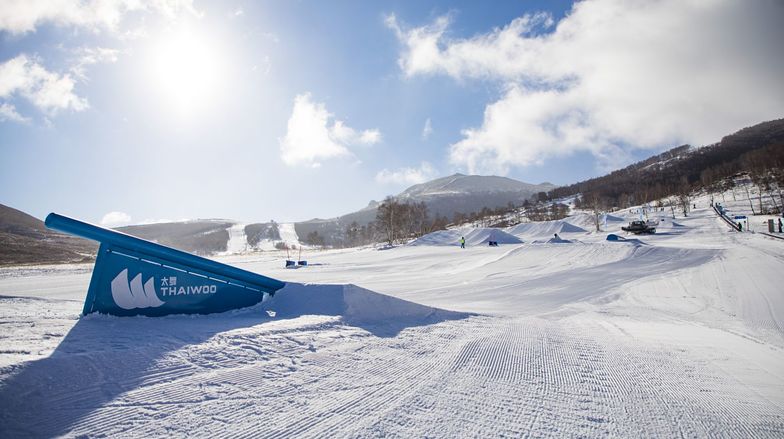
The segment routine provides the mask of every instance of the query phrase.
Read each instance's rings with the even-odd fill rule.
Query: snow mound
[[[430,233],[414,240],[407,245],[420,246],[425,245],[434,246],[455,245],[459,245],[460,236],[464,236],[465,230],[463,229],[454,229],[450,230],[443,230]]]
[[[633,244],[637,246],[646,245],[643,241],[635,238],[627,238],[614,234],[608,234],[606,240],[612,242],[621,242]]]
[[[537,237],[552,236],[557,233],[587,233],[587,230],[563,220],[557,220],[551,221],[526,223],[520,224],[506,229],[507,232],[516,236],[535,236]]]
[[[547,243],[572,243],[572,241],[571,240],[563,239],[559,237],[553,237],[548,240]]]
[[[521,239],[500,229],[492,228],[478,228],[472,230],[465,235],[466,245],[475,246],[486,244],[490,241],[494,241],[500,244],[520,244],[524,242]]]
[[[606,214],[607,222],[624,222],[627,221],[623,218],[617,216],[611,215],[608,214],[607,216]]]
[[[561,221],[562,223],[563,224],[559,233],[586,233],[589,232],[585,229],[565,221]]]
[[[271,298],[263,303],[263,309],[273,312],[275,318],[291,318],[306,315],[319,315],[340,316],[347,324],[395,322],[432,323],[440,321],[464,318],[471,314],[450,311],[423,305],[378,293],[350,284],[327,285],[287,283],[286,287],[280,290]]]
[[[415,246],[429,245],[432,246],[458,246],[461,237],[465,238],[467,246],[474,246],[485,245],[490,241],[495,241],[499,244],[520,244],[524,242],[521,239],[500,229],[494,228],[462,228],[456,229],[437,231],[423,236],[409,243],[408,245]]]
[[[584,212],[580,212],[569,216],[565,219],[571,224],[582,228],[587,231],[595,229],[595,219],[593,215]]]

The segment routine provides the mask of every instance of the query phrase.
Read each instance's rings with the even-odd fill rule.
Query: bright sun
[[[220,55],[215,48],[214,41],[204,33],[187,28],[183,28],[173,31],[168,31],[150,47],[149,72],[152,84],[163,101],[181,113],[188,113],[208,105],[219,88],[223,65]]]

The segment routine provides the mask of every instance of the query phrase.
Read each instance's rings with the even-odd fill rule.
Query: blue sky
[[[601,174],[681,143],[708,144],[739,128],[784,115],[783,64],[778,49],[784,7],[778,2],[623,1],[599,0],[578,3],[547,1],[470,2],[367,2],[363,1],[217,2],[165,0],[140,8],[136,2],[22,2],[5,5],[0,13],[0,202],[43,218],[50,210],[109,225],[190,218],[230,218],[245,221],[295,221],[344,214],[421,181],[458,172],[505,175],[528,182],[566,184]]]

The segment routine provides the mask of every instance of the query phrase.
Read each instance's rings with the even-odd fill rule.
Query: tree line
[[[731,189],[740,174],[748,174],[761,193],[775,191],[778,195],[778,210],[782,205],[781,190],[784,186],[784,119],[755,125],[725,137],[718,143],[697,149],[684,145],[603,176],[554,189],[540,197],[550,200],[575,194],[583,194],[577,207],[606,210],[648,203],[658,200],[674,198],[680,199],[695,191],[703,189],[714,192]]]

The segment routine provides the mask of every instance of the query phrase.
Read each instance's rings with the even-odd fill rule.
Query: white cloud
[[[339,157],[349,157],[353,155],[347,147],[351,145],[370,145],[381,141],[381,134],[377,129],[366,130],[359,132],[339,120],[334,120],[333,115],[328,112],[324,104],[312,101],[310,93],[297,95],[294,101],[294,107],[287,125],[287,132],[285,137],[279,139],[281,157],[285,164],[290,166],[301,165],[316,167],[320,166],[323,160]]]
[[[116,227],[129,224],[132,219],[130,215],[124,212],[117,211],[113,211],[104,215],[99,224],[106,227]]]
[[[86,81],[86,68],[91,65],[104,62],[116,62],[119,50],[97,47],[92,48],[84,47],[74,51],[76,59],[70,69],[70,74],[61,74],[49,71],[41,65],[41,60],[22,54],[0,64],[0,120],[7,120],[25,123],[29,122],[30,118],[20,115],[11,101],[20,97],[27,100],[41,111],[51,116],[62,110],[81,111],[89,107],[87,100],[77,95],[74,90],[76,83],[75,78]]]
[[[346,144],[372,145],[381,141],[381,134],[379,130],[373,129],[365,130],[359,133],[355,130],[347,126],[342,121],[336,120],[333,125],[329,130],[330,135],[335,141]]]
[[[433,131],[430,118],[427,118],[424,125],[421,136],[423,140],[427,140],[429,138]]]
[[[150,1],[122,0],[6,0],[0,9],[0,31],[7,31],[13,34],[18,34],[33,31],[40,25],[44,23],[52,23],[57,25],[83,27],[95,30],[106,29],[111,31],[115,30],[128,12],[153,12],[168,17],[174,17],[183,11],[196,14],[191,0],[154,0]]]
[[[16,109],[13,105],[6,103],[0,103],[0,121],[11,121],[21,123],[29,123],[30,119],[25,117],[18,113]]]
[[[84,110],[89,106],[86,100],[76,95],[74,91],[75,81],[67,74],[62,75],[48,71],[34,59],[30,59],[25,55],[20,55],[12,59],[0,64],[0,99],[4,100],[3,104],[7,107],[11,105],[7,102],[17,96],[23,97],[45,113],[54,114],[58,111],[70,109],[76,111]]]
[[[398,61],[401,68],[409,77],[419,74],[438,74],[443,73],[457,78],[472,77],[516,76],[529,71],[532,65],[538,64],[536,59],[541,49],[535,38],[526,38],[535,30],[552,26],[553,22],[549,15],[540,13],[521,17],[514,20],[503,29],[497,29],[488,34],[478,36],[472,39],[451,41],[444,36],[452,20],[450,16],[439,17],[432,24],[407,30],[402,29],[394,15],[387,17],[386,24],[395,32],[405,49]]]
[[[83,47],[75,51],[77,58],[75,64],[71,67],[71,71],[74,75],[82,80],[86,80],[86,68],[89,66],[100,63],[112,63],[117,62],[120,51],[116,49],[105,48],[101,47]]]
[[[386,25],[394,31],[399,39],[406,47],[407,51],[399,60],[400,67],[409,75],[420,73],[430,73],[435,70],[432,65],[439,62],[442,57],[439,42],[450,23],[450,18],[446,16],[437,18],[432,24],[422,27],[404,31],[399,25],[395,16],[390,14],[385,21]]]
[[[384,169],[377,174],[375,178],[377,182],[385,184],[405,185],[410,185],[422,183],[432,179],[436,176],[436,170],[427,162],[422,162],[418,168],[408,167],[392,170]]]
[[[356,139],[356,143],[367,145],[372,145],[380,142],[382,137],[381,136],[381,132],[377,129],[366,130],[362,131]]]
[[[578,151],[590,151],[604,163],[626,155],[633,148],[662,148],[684,143],[699,145],[710,143],[739,128],[784,115],[784,59],[779,54],[779,41],[784,41],[784,29],[780,25],[784,4],[775,1],[741,2],[588,0],[576,3],[572,11],[555,26],[548,14],[525,15],[503,27],[468,39],[448,39],[449,18],[441,17],[428,26],[404,30],[393,16],[386,21],[404,46],[398,63],[406,75],[447,75],[458,80],[476,79],[499,81],[505,90],[498,101],[487,105],[482,126],[463,130],[463,139],[450,146],[450,159],[455,165],[468,167],[469,172],[507,172],[511,166],[526,166]]]

